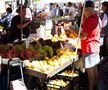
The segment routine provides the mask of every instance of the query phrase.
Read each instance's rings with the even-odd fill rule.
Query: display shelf
[[[67,67],[72,64],[73,60],[69,60],[69,61],[56,68],[50,72],[46,74],[41,72],[35,71],[31,69],[26,69],[25,67],[25,70],[24,70],[26,74],[31,75],[37,77],[39,77],[45,79],[50,78],[59,72]]]

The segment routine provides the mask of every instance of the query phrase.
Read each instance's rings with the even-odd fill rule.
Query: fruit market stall
[[[8,60],[14,57],[18,57],[24,62],[25,68],[24,70],[25,74],[36,77],[40,78],[44,81],[45,81],[50,78],[54,76],[61,71],[72,64],[74,59],[78,57],[77,56],[73,48],[73,52],[72,50],[71,52],[69,48],[61,48],[61,42],[64,45],[66,42],[61,41],[52,42],[53,38],[52,40],[46,40],[40,39],[36,42],[31,42],[29,46],[29,48],[26,48],[25,44],[24,43],[20,44],[8,45],[1,45],[0,48],[1,54],[3,58],[7,58],[8,59],[3,59],[4,64],[7,64],[5,63],[9,61]],[[57,39],[53,40],[55,41]],[[5,51],[4,49],[5,46]]]
[[[76,47],[79,47],[80,49],[80,45],[81,44],[77,45],[77,35],[73,33],[70,33],[70,31],[67,31],[65,32],[62,26],[64,24],[61,24],[60,29],[62,28],[61,33],[56,33],[54,36],[50,35],[45,38],[39,38],[35,36],[31,38],[29,38],[25,41],[24,42],[16,43],[5,45],[5,44],[0,45],[0,55],[3,56],[1,57],[6,59],[3,59],[4,64],[7,64],[5,63],[9,61],[8,60],[12,58],[19,57],[22,61],[24,65],[24,73],[29,76],[38,78],[42,81],[41,84],[49,83],[51,82],[48,82],[46,81],[55,76],[60,72],[69,66],[73,64],[73,62],[78,56],[76,52],[75,51]],[[71,73],[70,75],[72,75]],[[52,84],[52,81],[51,83]]]

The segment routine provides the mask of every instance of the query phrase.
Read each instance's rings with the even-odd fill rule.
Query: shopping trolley
[[[19,58],[13,58],[11,60],[8,61],[8,70],[7,70],[7,90],[27,90],[27,88],[24,82],[24,76],[23,76],[22,63],[21,60]],[[19,72],[18,71],[15,71],[15,68],[17,70],[19,69]],[[15,73],[13,73],[15,71]],[[19,75],[18,77],[17,75]],[[13,72],[12,71],[13,71]],[[19,74],[20,74],[20,75]]]

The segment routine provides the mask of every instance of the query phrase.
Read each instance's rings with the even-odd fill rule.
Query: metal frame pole
[[[23,40],[23,29],[21,27],[21,40]],[[21,0],[21,5],[23,4],[23,0]],[[21,15],[22,13],[22,6],[21,7]],[[22,18],[21,20],[21,26],[22,24]]]

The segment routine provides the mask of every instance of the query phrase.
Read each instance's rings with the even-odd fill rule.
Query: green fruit
[[[47,57],[52,57],[54,52],[53,53],[53,48],[51,46],[45,45],[44,47],[43,45],[43,50],[45,50],[47,55]]]
[[[41,49],[38,49],[39,54],[40,56],[39,55],[40,59],[44,59],[46,57],[46,53],[45,50]]]

